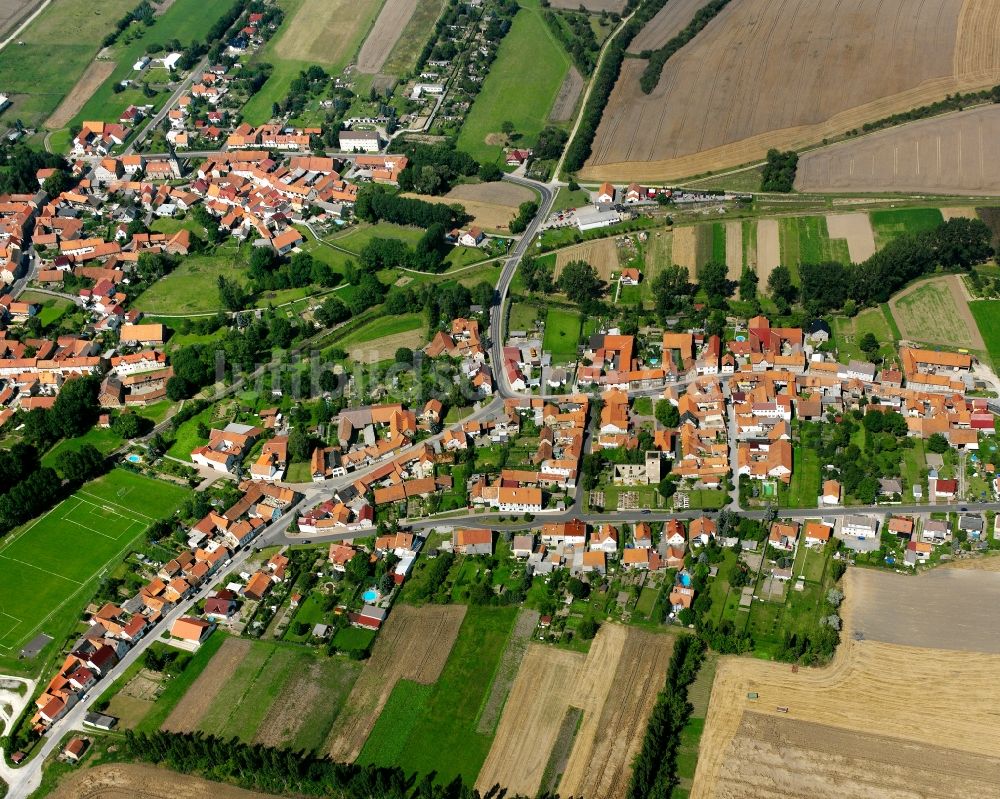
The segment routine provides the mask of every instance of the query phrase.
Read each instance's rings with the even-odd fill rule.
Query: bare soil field
[[[1000,622],[994,610],[1000,600],[1000,574],[985,570],[959,569],[935,569],[916,576],[888,574],[858,568],[852,580],[854,628],[864,634],[865,639],[919,647],[1000,654]],[[946,602],[926,601],[929,597],[948,597]],[[990,559],[972,562],[990,563]]]
[[[874,234],[868,213],[854,213],[852,214],[832,214],[826,216],[827,230],[831,239],[843,239],[847,241],[850,258],[853,263],[861,263],[875,253],[876,249]]]
[[[497,205],[503,205],[515,209],[523,202],[537,200],[537,195],[531,189],[504,181],[486,183],[462,184],[453,187],[446,196],[449,200],[461,202],[472,201]]]
[[[275,45],[275,53],[283,59],[329,65],[342,63],[353,54],[347,51],[354,46],[363,21],[367,19],[381,0],[304,0]]]
[[[374,74],[379,73],[417,7],[417,0],[386,0],[375,23],[360,49],[357,60],[357,70],[363,74]]]
[[[559,795],[623,799],[631,773],[631,764],[639,750],[653,704],[651,700],[663,687],[674,642],[674,636],[646,632],[631,628],[604,625],[610,630],[604,641],[596,640],[588,656],[586,680],[590,691],[582,723],[559,787]],[[592,669],[606,662],[617,664],[613,677],[605,682],[602,674],[592,674]],[[598,651],[598,644],[603,644],[603,651]]]
[[[985,351],[986,345],[968,305],[968,297],[960,276],[950,275],[922,281],[912,285],[893,297],[889,303],[892,314],[904,339],[925,344],[967,348]]]
[[[44,0],[0,0],[0,40],[6,38],[40,6]]]
[[[738,220],[725,222],[726,244],[726,261],[728,269],[727,276],[729,280],[738,281],[742,273],[743,267],[743,255],[742,222]]]
[[[107,60],[95,60],[90,65],[73,88],[66,96],[48,119],[43,123],[48,130],[58,130],[66,126],[80,111],[94,93],[114,71],[117,63]]]
[[[993,554],[989,554],[985,556],[972,558],[965,558],[942,564],[939,568],[950,570],[962,570],[977,571],[1000,572],[1000,555]]]
[[[756,262],[760,285],[766,288],[768,279],[771,273],[781,262],[780,239],[780,227],[778,221],[773,219],[758,220],[757,231]]]
[[[402,196],[420,199],[426,202],[437,203],[449,205],[461,204],[465,210],[472,218],[472,223],[480,227],[487,232],[498,232],[505,233],[509,231],[509,223],[516,211],[508,205],[484,202],[468,199],[458,199],[448,196],[421,195],[413,193],[404,193]]]
[[[549,121],[560,122],[571,120],[584,85],[584,81],[576,66],[571,66],[566,75],[549,115]]]
[[[663,180],[680,178],[761,160],[769,148],[792,149],[843,133],[869,121],[943,98],[946,94],[994,86],[1000,79],[1000,44],[996,35],[1000,0],[844,0],[835,4],[822,0],[749,0],[728,5],[699,35],[667,62],[658,85],[649,95],[642,94],[637,80],[645,64],[637,59],[627,60],[609,101],[597,133],[592,155],[581,175],[585,179],[628,180]]]
[[[800,157],[795,186],[798,190],[846,192],[866,191],[927,192],[950,194],[991,194],[1000,192],[1000,165],[994,155],[994,143],[1000,135],[1000,107],[986,106],[935,118],[918,121],[808,152]]]
[[[348,346],[347,350],[350,358],[360,363],[375,363],[392,358],[399,348],[418,349],[426,343],[425,331],[417,329],[382,337],[378,339]]]
[[[414,607],[397,605],[379,635],[372,652],[346,703],[331,733],[328,752],[335,761],[352,762],[360,752],[397,681],[402,678],[429,685],[438,679],[456,639],[467,608],[459,605]]]
[[[150,765],[112,764],[82,770],[68,775],[50,795],[51,799],[133,799],[138,796],[147,799],[203,799],[208,796],[218,799],[271,799],[272,795],[242,789],[221,783],[206,780]]]
[[[957,218],[975,219],[979,218],[975,208],[971,206],[963,207],[943,207],[940,209],[943,219],[946,221]]]
[[[213,703],[218,693],[228,682],[232,673],[251,650],[251,641],[228,637],[222,646],[212,659],[212,668],[205,669],[186,692],[162,725],[162,729],[175,732],[191,732],[197,729],[202,719]]]
[[[585,261],[595,268],[602,280],[609,281],[612,273],[618,271],[619,265],[617,239],[607,238],[586,242],[559,250],[556,254],[556,260],[554,275],[557,279],[566,265],[572,261],[581,260]]]
[[[626,4],[625,0],[552,0],[551,5],[554,8],[561,9],[578,10],[581,5],[589,12],[596,12],[607,11],[621,14]]]
[[[702,225],[676,227],[673,232],[672,256],[674,264],[685,267],[689,270],[690,275],[694,280],[696,271],[706,260],[706,248],[710,256],[711,248],[711,227]]]
[[[719,660],[691,798],[750,797],[873,798],[991,796],[1000,791],[1000,745],[994,733],[1000,682],[983,676],[1000,674],[1000,654],[922,648],[854,638],[864,612],[889,612],[902,605],[895,593],[875,611],[864,606],[873,596],[860,569],[849,569],[846,578],[842,641],[830,666],[821,669],[801,668],[794,673],[788,665],[727,656]],[[952,612],[935,613],[917,640],[936,633],[944,639],[965,608],[926,591],[920,595],[920,608],[939,603]],[[870,579],[892,578],[890,574],[874,571]],[[877,591],[894,591],[892,583]]]
[[[691,22],[696,12],[705,4],[705,0],[668,0],[664,7],[647,23],[633,40],[628,49],[630,53],[636,54],[648,49],[657,49],[663,46]]]
[[[559,794],[616,799],[624,795],[634,754],[638,751],[652,705],[650,699],[663,685],[674,638],[609,623],[604,624],[587,655],[536,644],[529,645],[503,713],[493,744],[477,780],[478,789],[487,790],[497,782],[510,791],[533,796],[539,789],[569,708],[583,710],[582,722],[575,737],[558,790]]]

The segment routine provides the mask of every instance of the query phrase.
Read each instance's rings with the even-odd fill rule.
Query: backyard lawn
[[[134,307],[150,314],[174,315],[205,314],[218,311],[222,307],[218,287],[219,276],[245,284],[247,280],[242,260],[235,245],[228,242],[211,255],[195,255],[184,258],[179,266],[171,273],[148,288],[135,300]]]
[[[553,363],[564,363],[576,360],[577,350],[581,328],[581,317],[579,313],[558,308],[550,308],[546,315],[545,329],[543,341],[543,350],[551,353]]]
[[[984,341],[995,369],[1000,368],[1000,300],[982,300],[969,302],[969,307]]]

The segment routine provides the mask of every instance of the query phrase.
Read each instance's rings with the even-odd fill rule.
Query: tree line
[[[389,191],[383,186],[376,184],[370,184],[360,188],[355,205],[355,215],[362,220],[374,223],[385,221],[401,225],[415,226],[426,229],[438,223],[448,230],[465,222],[468,218],[460,204],[452,206],[441,203],[432,203],[417,199],[404,197]]]
[[[670,799],[673,789],[680,783],[677,771],[677,758],[681,733],[693,709],[687,699],[688,689],[697,676],[705,651],[705,643],[693,636],[681,636],[676,641],[670,660],[664,690],[659,693],[648,723],[642,746],[633,763],[633,770],[626,795],[627,799]]]
[[[723,10],[730,0],[712,0],[696,12],[691,22],[679,33],[660,48],[654,51],[647,50],[642,52],[641,57],[649,59],[639,81],[641,90],[646,94],[650,94],[659,82],[665,64],[674,54],[690,41],[713,19]]]
[[[582,75],[590,75],[594,69],[600,48],[589,17],[586,13],[569,11],[556,13],[543,7],[542,16],[549,28],[570,55]]]

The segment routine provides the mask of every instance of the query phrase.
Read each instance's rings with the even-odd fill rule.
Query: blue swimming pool
[[[681,584],[685,587],[690,587],[691,583],[691,576],[685,572],[680,575]]]
[[[125,457],[128,462],[136,464],[141,463],[142,459],[141,455],[135,454],[130,454]]]
[[[377,601],[380,597],[379,593],[376,589],[372,588],[372,589],[367,590],[362,594],[362,598],[364,601],[369,603]]]

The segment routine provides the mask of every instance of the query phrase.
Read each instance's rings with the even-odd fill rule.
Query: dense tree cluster
[[[570,55],[582,75],[590,75],[594,68],[600,48],[597,38],[587,13],[567,11],[557,13],[544,8],[542,15],[549,28]]]
[[[462,224],[467,218],[461,206],[452,206],[403,197],[390,191],[378,184],[369,184],[360,189],[355,206],[355,213],[358,218],[375,224],[382,220],[401,225],[410,225],[426,229],[435,224],[439,224],[450,229]]]
[[[97,398],[100,382],[96,376],[73,378],[64,384],[51,409],[37,408],[26,414],[24,418],[24,435],[27,440],[38,445],[50,444],[61,438],[74,438],[82,435],[90,429],[96,421],[99,411]]]
[[[514,234],[523,233],[532,219],[538,211],[538,206],[537,202],[531,201],[527,201],[520,204],[517,215],[512,219],[509,225],[510,232]]]
[[[254,293],[315,285],[326,287],[336,286],[342,277],[326,263],[312,257],[308,252],[297,252],[287,259],[282,259],[269,247],[259,247],[253,249],[250,255],[248,273]]]
[[[761,188],[763,192],[792,192],[797,170],[798,156],[796,152],[792,151],[781,152],[773,148],[768,151],[765,164],[762,171],[762,179]]]
[[[573,302],[585,307],[604,294],[608,285],[600,278],[594,267],[584,261],[576,260],[566,264],[558,280],[559,289]]]
[[[4,494],[0,496],[0,534],[4,534],[52,507],[64,496],[62,482],[53,468],[43,467],[34,471]]]
[[[401,190],[434,195],[447,193],[458,177],[472,177],[480,171],[480,165],[472,156],[457,150],[449,143],[433,145],[404,141],[400,149],[408,159],[407,166],[400,172],[398,181]]]
[[[17,145],[11,148],[4,147],[0,148],[0,187],[0,194],[33,194],[38,191],[37,170],[44,168],[52,168],[67,172],[69,167],[65,159],[60,155],[34,150],[24,145]]]

